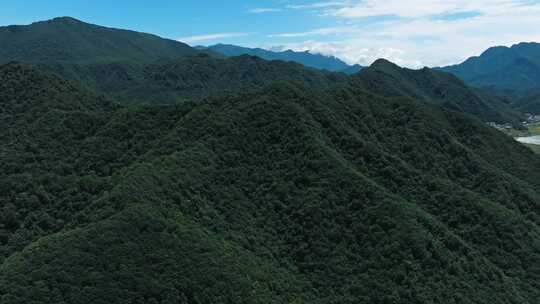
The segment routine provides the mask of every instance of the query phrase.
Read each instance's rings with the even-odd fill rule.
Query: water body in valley
[[[540,136],[531,136],[527,137],[520,137],[516,138],[516,140],[522,143],[529,144],[540,145]]]

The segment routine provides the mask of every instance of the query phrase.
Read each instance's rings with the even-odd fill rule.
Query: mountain
[[[384,60],[379,60],[369,67],[349,77],[340,73],[335,73],[313,70],[296,63],[280,61],[267,61],[258,57],[245,55],[237,57],[221,58],[204,54],[189,56],[173,60],[162,60],[150,63],[135,63],[119,62],[91,64],[55,64],[42,66],[64,77],[84,84],[96,90],[107,94],[124,103],[137,104],[168,104],[200,99],[220,94],[224,91],[234,92],[252,88],[261,88],[276,82],[293,82],[314,89],[326,89],[342,86],[354,86],[389,97],[406,97],[440,105],[476,116],[482,120],[503,123],[512,122],[518,127],[523,119],[522,114],[510,108],[506,100],[470,88],[454,76],[428,69],[418,71],[401,68],[394,64]]]
[[[476,116],[485,121],[492,121],[500,123],[513,123],[518,127],[523,119],[521,114],[512,109],[504,100],[468,87],[457,78],[449,74],[426,69],[420,71],[405,69],[385,60],[379,60],[369,67],[349,77],[340,73],[334,73],[314,70],[292,62],[276,61],[267,61],[255,56],[244,55],[237,57],[223,58],[203,54],[195,56],[188,56],[173,60],[165,60],[149,63],[132,63],[120,62],[76,65],[70,64],[60,64],[45,66],[68,79],[75,80],[125,103],[138,104],[162,104],[183,102],[187,100],[196,100],[220,94],[224,91],[234,92],[254,88],[261,88],[276,82],[293,82],[312,89],[326,89],[342,86],[353,86],[388,97],[406,97],[440,105]]]
[[[218,44],[207,47],[198,47],[202,49],[207,49],[220,54],[230,57],[245,55],[255,56],[267,60],[276,60],[296,62],[308,67],[335,72],[343,72],[349,74],[357,73],[362,67],[358,65],[349,65],[340,59],[333,56],[327,56],[319,54],[315,54],[308,51],[302,52],[297,52],[289,50],[278,52],[257,48],[248,48],[232,45]]]
[[[176,58],[199,53],[200,52],[185,44],[175,41],[161,38],[153,35],[131,31],[108,28],[90,24],[68,17],[63,17],[22,26],[19,25],[0,27],[0,62],[17,61],[46,63],[57,62],[80,62],[78,63],[113,61],[119,60],[144,61],[154,60],[162,58]]]
[[[505,92],[511,92],[515,95],[522,95],[528,91],[533,90],[538,90],[540,87],[540,43],[521,43],[508,47],[501,46],[490,48],[478,57],[471,57],[461,64],[442,68],[442,70],[456,75],[469,84],[478,87],[487,87],[497,91]]]
[[[522,114],[512,109],[506,100],[491,95],[484,91],[473,89],[451,74],[427,68],[416,70],[402,68],[384,59],[379,59],[368,68],[364,69],[359,73],[352,76],[358,86],[386,97],[407,97],[417,100],[440,105],[456,111],[471,114],[485,121],[491,121],[501,123],[513,122],[518,127],[523,119]]]
[[[222,58],[205,54],[199,54],[195,56],[187,56],[176,59],[166,59],[150,62],[115,62],[88,64],[47,64],[40,67],[58,74],[65,78],[76,81],[100,92],[105,93],[124,103],[137,104],[168,104],[182,102],[189,100],[198,100],[227,91],[231,92],[263,87],[278,81],[302,83],[312,88],[328,88],[348,81],[347,75],[314,70],[292,62],[276,61],[267,61],[257,57],[247,55],[229,58]]]
[[[465,115],[407,98],[385,98],[350,87],[317,90],[286,82],[212,98],[203,102],[149,107],[127,107],[115,104],[68,81],[25,65],[13,63],[0,67],[1,138],[0,157],[0,300],[6,304],[33,303],[481,303],[537,303],[540,298],[540,158],[507,136]]]
[[[349,78],[341,73],[314,70],[293,62],[264,60],[257,56],[244,55],[231,58],[214,55],[218,49],[199,51],[179,42],[163,39],[152,35],[123,30],[112,29],[85,23],[69,17],[63,17],[26,26],[10,26],[0,28],[0,41],[12,41],[0,51],[0,62],[14,59],[36,65],[42,69],[53,72],[66,79],[78,82],[95,91],[109,96],[119,102],[133,104],[166,104],[198,100],[220,94],[225,90],[231,92],[267,86],[274,82],[292,82],[314,89],[326,89],[337,86],[360,85],[354,80],[364,77],[355,75]],[[484,120],[504,123],[522,121],[519,115],[507,109],[505,104],[491,97],[478,100],[477,94],[473,98],[468,88],[460,84],[449,90],[444,88],[445,83],[434,78],[445,78],[425,73],[422,77],[427,79],[411,81],[408,77],[413,75],[412,71],[404,74],[396,85],[391,74],[384,74],[384,85],[377,88],[359,84],[368,90],[376,90],[388,95],[390,91],[396,96],[403,96],[437,102],[456,110],[470,113]],[[416,93],[426,88],[412,88],[414,95],[409,91],[393,91],[393,86],[423,86],[422,81],[432,86],[436,83],[440,92]],[[333,63],[337,59],[308,53],[283,52],[274,54],[290,54],[315,61],[325,58]],[[219,45],[214,48],[226,50],[232,55],[243,50],[233,46]],[[350,66],[348,72],[358,72],[359,66]],[[372,75],[373,67],[363,75]],[[441,99],[437,94],[449,95]],[[402,70],[396,66],[396,71]]]

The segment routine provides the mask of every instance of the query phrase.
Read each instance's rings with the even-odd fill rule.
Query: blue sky
[[[70,16],[89,22],[107,26],[137,30],[183,41],[193,45],[208,45],[222,42],[254,47],[278,49],[310,50],[314,52],[337,56],[350,63],[369,64],[377,58],[383,57],[408,67],[436,66],[459,62],[470,56],[479,54],[488,47],[498,45],[509,45],[523,41],[540,41],[540,0],[338,0],[334,1],[306,0],[275,0],[253,1],[232,0],[222,1],[198,0],[161,0],[155,1],[127,0],[28,0],[22,1],[3,0],[0,4],[0,25],[26,24],[59,16]]]

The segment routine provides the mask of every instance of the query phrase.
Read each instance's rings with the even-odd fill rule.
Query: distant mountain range
[[[539,113],[540,105],[538,97],[540,90],[540,43],[522,43],[507,47],[502,46],[490,48],[478,57],[472,57],[460,64],[439,69],[454,74],[470,85],[487,89],[502,96],[507,96],[512,99],[515,107],[523,111]]]
[[[211,96],[227,90],[234,91],[244,88],[260,88],[277,81],[302,83],[313,88],[330,88],[337,85],[350,85],[359,86],[384,96],[402,96],[440,105],[477,116],[485,121],[518,123],[522,117],[510,108],[502,100],[486,94],[481,95],[447,74],[428,69],[417,71],[401,68],[385,60],[379,60],[368,69],[348,65],[339,59],[308,52],[275,52],[258,49],[251,49],[228,45],[218,45],[197,50],[179,42],[144,33],[108,28],[90,24],[68,17],[62,17],[25,26],[0,27],[0,41],[9,47],[0,49],[0,62],[17,60],[36,64],[65,78],[74,80],[100,92],[107,94],[122,102],[137,104],[165,104]],[[333,73],[328,71],[345,71],[353,75],[349,78],[342,73]]]
[[[276,60],[296,62],[311,68],[336,72],[342,72],[348,74],[353,74],[359,72],[363,67],[359,65],[350,65],[338,58],[333,56],[324,56],[326,55],[312,53],[308,51],[302,52],[297,52],[289,50],[279,52],[258,48],[249,48],[233,45],[219,44],[207,47],[199,46],[198,49],[205,50],[210,50],[228,57],[246,55],[255,56],[267,60]]]
[[[521,43],[508,47],[501,46],[491,48],[487,50],[478,57],[472,57],[460,64],[441,68],[441,70],[452,73],[459,77],[471,85],[496,89],[502,92],[506,91],[523,92],[540,88],[540,43]]]

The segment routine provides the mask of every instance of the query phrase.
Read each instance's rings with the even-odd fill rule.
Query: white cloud
[[[383,45],[375,45],[371,46],[365,45],[358,41],[344,41],[322,42],[311,40],[295,43],[288,43],[272,49],[281,51],[288,49],[296,51],[308,51],[321,54],[335,56],[350,64],[360,64],[364,66],[369,65],[377,59],[384,58],[389,60],[401,66],[417,68],[422,67],[422,62],[412,59],[407,59],[406,51],[398,48],[387,47]]]
[[[540,41],[540,1],[522,0],[410,0],[364,0],[351,2],[347,7],[331,7],[324,9],[324,18],[334,18],[336,24],[345,22],[351,25],[316,29],[298,33],[283,33],[271,35],[279,45],[296,50],[309,50],[339,57],[350,63],[369,64],[382,56],[401,65],[410,67],[437,66],[458,63],[471,56],[479,54],[490,46],[507,45],[527,41]],[[455,13],[472,12],[475,14],[461,15]],[[435,18],[441,16],[453,16],[454,18]],[[379,16],[395,16],[392,18],[383,18]],[[299,41],[307,36],[309,40]]]
[[[339,17],[350,18],[369,17],[387,15],[393,15],[406,18],[412,18],[429,16],[451,12],[476,11],[486,14],[503,14],[511,10],[525,10],[533,6],[538,6],[537,1],[525,0],[409,0],[405,1],[399,0],[361,0],[342,8],[328,10],[327,14]]]
[[[276,8],[256,8],[248,10],[248,13],[257,14],[267,13],[278,12],[282,11],[282,9]]]
[[[268,37],[273,38],[291,38],[302,37],[313,36],[330,35],[335,34],[352,33],[355,29],[352,27],[329,27],[325,28],[321,28],[303,32],[298,32],[284,33],[268,35]]]
[[[346,6],[350,4],[350,1],[329,1],[325,2],[320,2],[308,4],[294,5],[287,5],[287,8],[300,10],[303,9],[317,9],[335,7],[341,7]]]
[[[227,33],[219,33],[200,35],[183,37],[177,39],[178,41],[186,43],[193,43],[212,40],[216,40],[229,38],[240,37],[251,35],[251,33],[231,32]]]

